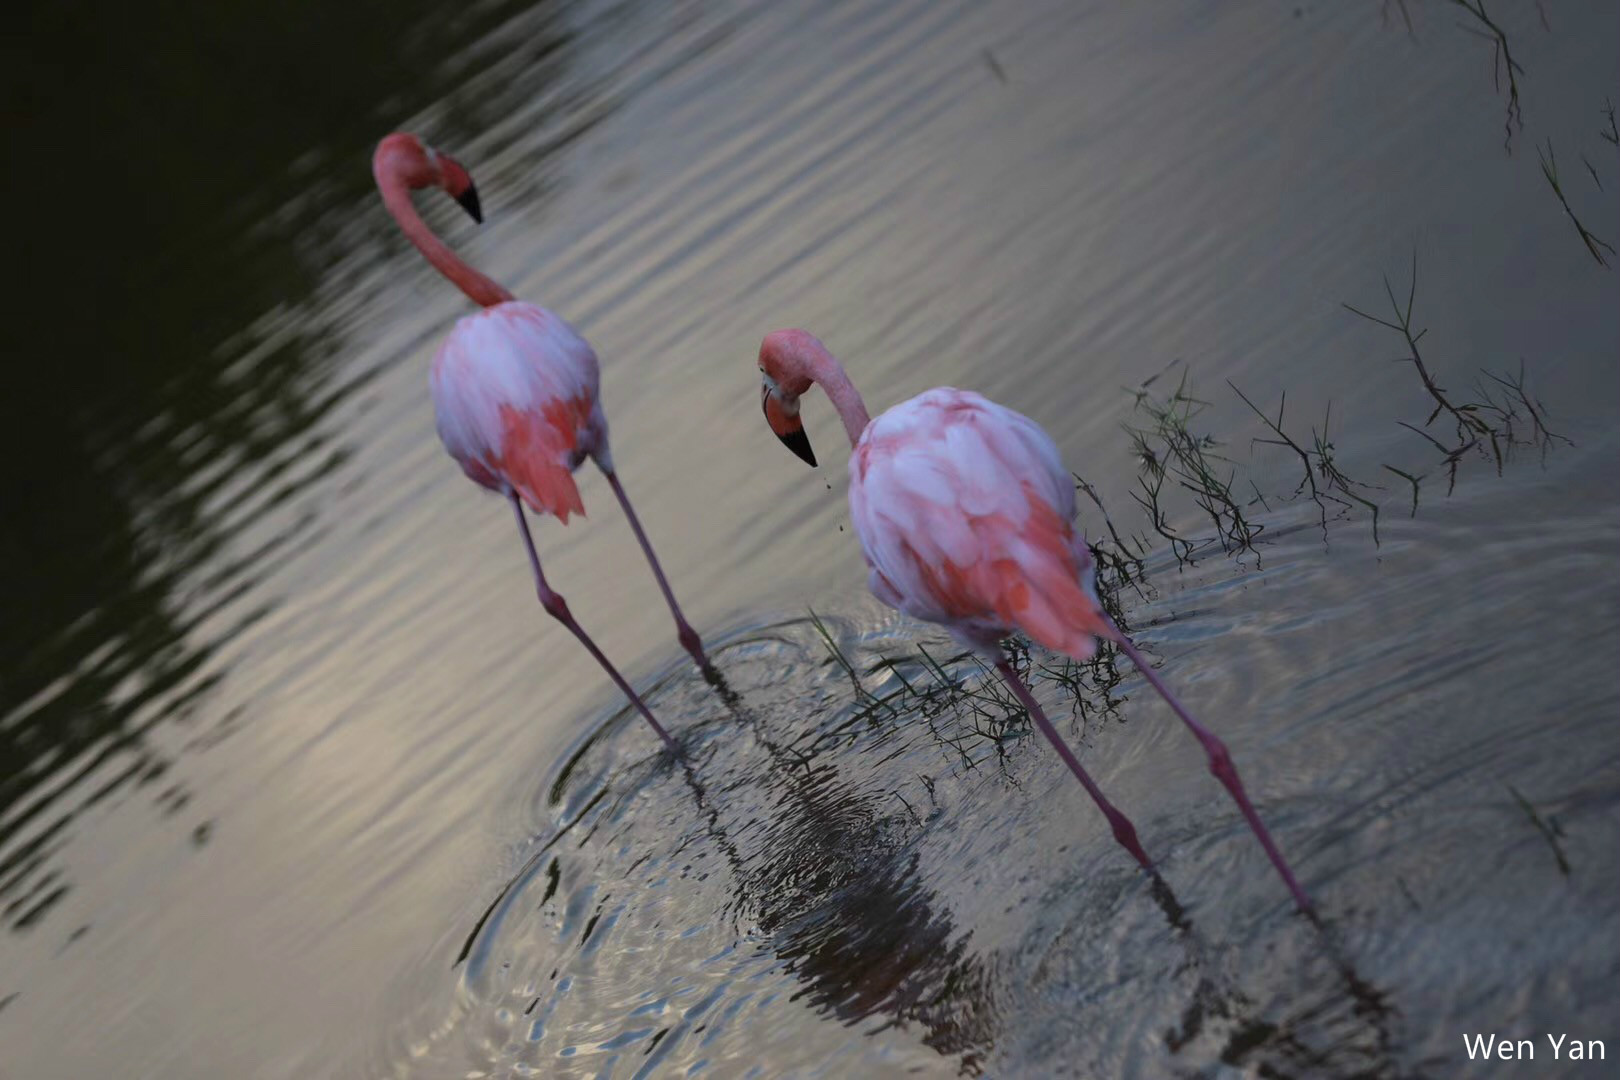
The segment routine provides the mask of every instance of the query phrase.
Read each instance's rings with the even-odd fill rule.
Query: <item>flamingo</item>
[[[765,336],[758,355],[765,417],[774,434],[804,462],[817,465],[799,415],[801,397],[815,384],[823,388],[843,423],[853,449],[848,467],[850,516],[868,567],[868,587],[881,602],[910,616],[944,626],[960,644],[988,658],[1110,824],[1114,837],[1150,875],[1156,873],[1129,820],[1108,800],[1051,723],[999,644],[1019,630],[1042,645],[1083,662],[1093,656],[1100,638],[1116,643],[1203,746],[1211,771],[1229,792],[1303,913],[1312,914],[1312,905],[1250,802],[1226,746],[1189,713],[1102,608],[1094,588],[1094,567],[1083,538],[1074,528],[1075,488],[1052,440],[1035,422],[974,392],[945,387],[931,389],[872,418],[843,368],[820,341],[803,330],[779,330]]]
[[[380,140],[373,158],[373,173],[384,203],[404,233],[433,266],[483,309],[460,319],[438,350],[431,368],[431,391],[440,441],[470,479],[510,501],[526,550],[542,607],[574,634],[670,749],[676,745],[645,704],[576,621],[563,597],[548,586],[523,508],[554,516],[566,525],[570,513],[585,514],[573,474],[588,456],[599,467],[619,502],[675,620],[679,642],[707,674],[711,670],[698,635],[684,617],[614,467],[609,448],[607,423],[600,404],[598,360],[587,341],[561,317],[532,303],[516,300],[508,290],[462,260],[428,228],[413,206],[410,191],[431,186],[445,190],[479,224],[483,220],[477,191],[467,170],[453,158],[430,147],[414,134],[397,132]]]

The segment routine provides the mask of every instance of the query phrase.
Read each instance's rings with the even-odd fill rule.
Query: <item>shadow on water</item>
[[[969,935],[960,933],[939,898],[916,880],[920,856],[911,843],[925,824],[901,796],[864,795],[839,781],[836,762],[819,762],[816,750],[800,751],[777,740],[755,712],[721,680],[715,685],[736,727],[747,732],[768,758],[767,774],[777,797],[772,816],[759,834],[752,859],[726,836],[715,800],[700,779],[702,764],[680,768],[714,843],[725,851],[735,887],[733,910],[750,913],[787,971],[805,985],[806,1000],[849,1025],[882,1014],[888,1023],[921,1029],[923,1042],[943,1055],[960,1057],[965,1071],[975,1071],[994,1040],[995,1003],[990,972],[968,949]]]

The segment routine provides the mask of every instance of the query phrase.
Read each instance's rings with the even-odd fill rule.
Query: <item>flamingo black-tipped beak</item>
[[[476,188],[469,182],[465,190],[455,197],[457,201],[476,223],[482,224],[481,206]]]
[[[802,428],[785,435],[778,435],[780,441],[798,457],[812,467],[817,467],[818,463],[805,433]]]
[[[762,404],[765,417],[773,433],[798,457],[812,467],[817,467],[817,462],[798,415],[796,399],[785,404],[774,391],[768,382],[762,389]]]

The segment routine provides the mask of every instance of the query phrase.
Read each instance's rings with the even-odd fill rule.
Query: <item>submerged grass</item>
[[[1524,69],[1514,60],[1508,35],[1486,12],[1484,0],[1448,0],[1451,4],[1462,9],[1471,17],[1472,23],[1460,24],[1464,30],[1491,42],[1493,50],[1493,83],[1498,93],[1503,91],[1502,83],[1505,75],[1506,87],[1506,117],[1504,123],[1504,148],[1511,153],[1514,130],[1523,130],[1523,121],[1518,76],[1524,75]]]
[[[1179,563],[1192,562],[1194,554],[1216,542],[1225,554],[1255,553],[1255,542],[1265,526],[1251,522],[1232,490],[1239,466],[1219,453],[1222,444],[1207,432],[1196,433],[1191,425],[1210,405],[1191,394],[1185,370],[1174,392],[1158,398],[1149,388],[1157,375],[1134,390],[1136,411],[1147,419],[1147,425],[1125,425],[1139,466],[1138,489],[1131,496],[1147,514],[1151,528],[1170,543]],[[1213,527],[1213,535],[1201,541],[1191,540],[1170,527],[1164,505],[1167,483],[1191,493],[1192,500]]]
[[[1617,254],[1613,247],[1590,232],[1574,211],[1564,191],[1559,178],[1555,154],[1550,137],[1546,144],[1545,153],[1538,145],[1537,150],[1543,174],[1586,248],[1599,265],[1608,268],[1609,264],[1603,253],[1605,250],[1611,256]],[[1583,161],[1600,190],[1602,186],[1595,168],[1583,157]]]
[[[807,760],[820,752],[852,743],[874,727],[921,719],[937,743],[948,748],[963,771],[971,771],[993,759],[1005,767],[1008,745],[1029,735],[1034,730],[1027,712],[983,658],[968,650],[940,656],[920,642],[914,651],[880,657],[861,670],[813,612],[810,618],[830,656],[829,662],[849,675],[855,688],[857,708],[832,727],[805,733],[798,741],[810,743],[803,751]],[[1116,651],[1104,643],[1090,660],[1081,663],[1065,656],[1036,655],[1025,641],[1011,638],[1002,645],[1015,668],[1028,683],[1050,682],[1060,687],[1070,704],[1070,717],[1083,723],[1116,718],[1122,700],[1116,692],[1121,678]],[[866,688],[865,679],[874,676],[892,676],[897,686],[880,695]]]
[[[1544,819],[1526,797],[1511,784],[1505,784],[1507,789],[1520,809],[1545,840],[1551,849],[1560,872],[1566,877],[1571,874],[1571,866],[1560,842],[1564,832],[1555,819]]]
[[[1272,419],[1248,398],[1236,384],[1228,380],[1228,385],[1275,437],[1256,437],[1250,442],[1287,447],[1298,459],[1301,466],[1301,479],[1290,497],[1296,499],[1307,492],[1319,510],[1321,527],[1325,535],[1328,524],[1328,502],[1348,510],[1354,501],[1370,511],[1372,535],[1375,545],[1379,543],[1378,523],[1379,506],[1355,490],[1373,487],[1348,477],[1336,464],[1328,432],[1331,421],[1331,401],[1326,408],[1322,428],[1311,430],[1312,449],[1307,449],[1289,435],[1283,427],[1286,402],[1286,391],[1279,398],[1276,420]]]
[[[1491,45],[1493,86],[1496,93],[1505,97],[1503,148],[1510,157],[1513,153],[1516,134],[1522,137],[1525,128],[1519,79],[1527,73],[1515,58],[1512,41],[1507,32],[1486,9],[1485,0],[1433,0],[1439,8],[1459,15],[1456,25],[1465,32],[1485,40]],[[1555,156],[1550,138],[1536,148],[1542,173],[1589,254],[1601,267],[1610,268],[1607,256],[1617,255],[1615,249],[1590,231],[1577,214],[1560,180]],[[1398,11],[1408,37],[1417,40],[1411,8],[1405,0],[1383,0],[1382,17],[1386,27],[1392,23],[1392,11]],[[1608,124],[1597,132],[1610,145],[1620,146],[1620,127],[1616,126],[1615,107],[1606,97],[1602,113]],[[1585,153],[1576,151],[1598,190],[1604,187],[1597,169]],[[1551,33],[1551,27],[1541,0],[1536,0],[1535,6],[1543,32]]]
[[[1447,473],[1447,495],[1454,490],[1460,465],[1471,452],[1493,460],[1498,475],[1515,449],[1530,447],[1538,449],[1543,457],[1558,443],[1573,445],[1569,439],[1548,427],[1545,407],[1528,392],[1522,359],[1517,374],[1496,373],[1481,369],[1475,380],[1472,398],[1455,399],[1442,387],[1422,354],[1420,343],[1428,330],[1413,328],[1417,277],[1417,256],[1413,252],[1409,286],[1404,305],[1398,300],[1388,275],[1382,279],[1392,314],[1390,319],[1380,318],[1347,303],[1341,305],[1354,314],[1400,335],[1407,353],[1394,361],[1412,364],[1433,407],[1420,427],[1404,420],[1398,423],[1422,437],[1441,454],[1440,464]],[[1442,440],[1428,430],[1442,417],[1451,424],[1451,440]],[[1385,468],[1408,479],[1414,485],[1413,504],[1415,514],[1419,477],[1387,464]],[[1496,385],[1489,387],[1480,377]]]

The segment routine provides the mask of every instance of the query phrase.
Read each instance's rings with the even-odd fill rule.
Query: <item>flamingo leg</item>
[[[649,541],[615,471],[603,467],[603,472],[626,515],[633,532],[645,555],[676,623],[679,642],[705,672],[711,670],[699,636],[687,621],[680,609]]]
[[[1109,821],[1115,838],[1135,858],[1142,868],[1157,877],[1152,864],[1138,841],[1134,827],[1126,816],[1112,805],[1083,767],[1048,719],[1032,693],[1004,655],[996,664],[997,670],[1029,713],[1034,722]]]
[[[509,495],[525,545],[535,580],[538,597],[545,610],[570,630],[598,662],[671,751],[678,752],[675,742],[654,717],[642,699],[631,687],[574,619],[563,597],[550,589],[542,572],[540,562],[521,503],[516,495]]]
[[[1193,733],[1207,752],[1211,772],[1227,789],[1273,864],[1291,892],[1299,909],[1310,916],[1314,914],[1312,905],[1248,798],[1230,754],[1223,742],[1194,718],[1161,680],[1154,669],[1139,652],[1131,641],[1115,627],[1116,642],[1134,665]]]

